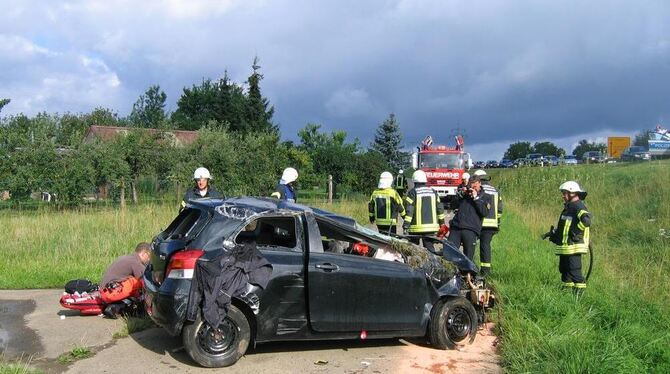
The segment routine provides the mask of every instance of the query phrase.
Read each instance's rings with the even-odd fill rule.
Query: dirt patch
[[[430,347],[409,343],[403,348],[405,358],[398,363],[396,372],[401,373],[407,372],[441,374],[464,372],[489,373],[502,373],[499,363],[496,348],[497,338],[493,332],[494,324],[489,323],[479,330],[473,344],[462,346],[455,350],[438,351]]]

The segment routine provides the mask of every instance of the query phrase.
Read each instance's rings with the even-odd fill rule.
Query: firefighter
[[[482,276],[491,273],[491,268],[492,252],[491,243],[494,235],[498,233],[500,225],[500,221],[503,211],[503,204],[499,193],[495,187],[490,184],[490,177],[485,171],[480,169],[473,173],[480,178],[483,192],[490,195],[491,206],[487,214],[483,219],[482,224],[482,229],[480,235],[480,267]]]
[[[548,234],[551,241],[557,245],[555,252],[559,257],[559,269],[564,288],[573,289],[576,294],[580,293],[587,287],[581,269],[581,255],[588,253],[590,230],[592,218],[583,200],[587,197],[587,192],[582,190],[576,181],[567,181],[559,186],[564,203],[564,208],[560,215],[556,229],[552,228]]]
[[[448,240],[456,247],[463,246],[463,253],[471,260],[473,260],[476,242],[481,232],[483,218],[487,215],[490,207],[490,196],[482,192],[480,176],[473,175],[469,180],[467,187],[465,191],[460,191],[456,199],[458,209],[451,221]]]
[[[189,200],[204,198],[224,198],[224,196],[220,193],[209,183],[212,177],[208,169],[200,167],[195,170],[193,178],[195,182],[195,186],[187,191],[184,196],[181,205],[181,210],[183,210]]]
[[[284,168],[281,178],[277,185],[275,192],[272,193],[271,196],[280,200],[283,200],[294,203],[297,202],[297,198],[295,186],[295,183],[298,177],[298,173],[297,170],[291,167]]]
[[[436,235],[440,229],[440,226],[445,224],[445,214],[443,206],[436,191],[426,185],[427,181],[425,172],[421,170],[416,170],[412,177],[414,187],[410,189],[405,197],[405,213],[404,217],[403,228],[406,234],[422,236],[427,236]],[[432,251],[434,250],[433,242],[423,239],[423,246]],[[409,240],[416,244],[419,244],[419,237],[413,237]]]
[[[376,223],[379,232],[396,234],[397,217],[399,213],[401,217],[405,215],[405,210],[403,204],[402,199],[396,190],[392,188],[394,178],[390,172],[383,172],[380,176],[378,185],[378,189],[374,190],[368,203],[369,217],[370,223]]]
[[[406,177],[405,179],[404,170],[400,169],[397,176],[396,175],[395,184],[395,189],[399,195],[403,198],[404,198],[405,194],[407,191],[408,187],[408,183]]]
[[[120,314],[129,306],[138,301],[142,284],[141,278],[146,266],[150,262],[151,248],[148,243],[140,243],[136,246],[135,253],[120,257],[113,262],[106,270],[101,281],[102,288],[100,292],[100,298],[107,305],[102,313],[109,318],[115,318]]]

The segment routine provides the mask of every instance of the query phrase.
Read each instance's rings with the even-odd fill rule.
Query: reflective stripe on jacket
[[[409,222],[409,233],[415,233],[419,234],[424,233],[435,233],[439,231],[440,224],[444,224],[445,216],[443,206],[436,191],[429,187],[419,184],[408,192],[405,198],[405,217],[404,215],[405,225]]]
[[[402,216],[406,215],[402,200],[397,191],[391,188],[373,190],[368,206],[370,220],[375,222],[377,225],[386,226],[394,225],[398,222],[396,218],[399,213]]]
[[[407,180],[403,174],[399,174],[396,176],[395,183],[395,189],[398,190],[405,190],[408,188],[408,184]]]
[[[578,201],[566,203],[559,219],[557,226],[551,238],[552,242],[557,245],[555,252],[556,255],[564,255],[583,254],[588,253],[588,248],[590,236],[591,215],[587,210],[583,201],[579,200]]]
[[[502,201],[499,193],[496,188],[489,184],[482,184],[482,188],[485,193],[491,196],[491,201],[492,205],[491,209],[489,209],[487,214],[484,218],[482,224],[482,229],[493,229],[498,230],[500,223],[500,217],[502,216],[503,208]]]

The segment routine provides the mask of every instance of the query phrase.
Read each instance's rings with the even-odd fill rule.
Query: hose
[[[588,282],[588,278],[589,279],[592,272],[594,259],[593,255],[593,251],[590,242],[588,247],[589,253],[589,265],[586,276],[585,277],[585,283]]]

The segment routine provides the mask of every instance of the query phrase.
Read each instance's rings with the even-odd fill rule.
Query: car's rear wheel
[[[433,307],[428,335],[430,341],[432,345],[439,349],[454,349],[458,344],[471,343],[474,339],[476,334],[478,323],[477,314],[472,304],[466,299],[462,297],[458,297],[441,300]]]
[[[232,365],[244,355],[250,343],[250,325],[244,313],[234,306],[230,305],[226,317],[216,329],[204,321],[199,314],[196,320],[191,324],[186,325],[183,330],[182,337],[185,349],[194,361],[204,367],[223,367]]]

